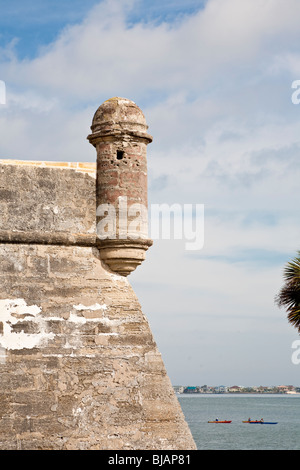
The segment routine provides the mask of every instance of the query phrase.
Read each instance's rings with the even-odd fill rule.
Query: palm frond
[[[294,281],[298,280],[300,283],[300,255],[297,257],[292,261],[287,263],[287,264],[284,270],[284,277],[286,281]]]
[[[287,317],[288,321],[295,327],[297,328],[300,334],[300,250],[296,257],[292,261],[288,262],[284,270],[284,277],[285,283],[281,290],[275,298],[276,304],[280,307],[286,307]]]

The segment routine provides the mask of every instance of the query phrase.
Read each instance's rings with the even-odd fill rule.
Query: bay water
[[[197,446],[198,450],[300,450],[300,395],[277,394],[179,394],[178,399]],[[277,422],[277,424],[250,424],[241,422],[250,418],[256,420],[264,419],[264,421]],[[231,424],[216,424],[207,422],[217,418],[221,420],[231,420]]]

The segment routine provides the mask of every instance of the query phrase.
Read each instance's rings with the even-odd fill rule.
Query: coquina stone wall
[[[95,165],[2,161],[0,165],[0,449],[54,450],[97,449],[195,449],[194,442],[172,387],[146,318],[127,278],[114,273],[102,262],[96,242],[96,206]]]

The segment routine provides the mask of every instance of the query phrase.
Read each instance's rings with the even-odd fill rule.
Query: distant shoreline
[[[256,386],[250,387],[234,386],[228,387],[223,385],[219,386],[209,386],[205,385],[201,386],[191,386],[177,385],[172,387],[177,394],[192,395],[207,395],[222,394],[239,395],[243,394],[254,395],[265,395],[263,394],[269,395],[273,394],[280,395],[300,395],[300,387],[295,386],[291,385],[267,386]]]
[[[291,396],[295,396],[300,395],[300,392],[291,393],[285,392],[196,392],[192,393],[182,392],[176,392],[176,394],[181,395],[237,395],[235,396],[242,395],[266,395]]]

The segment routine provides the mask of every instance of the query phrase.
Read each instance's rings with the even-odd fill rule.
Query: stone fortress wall
[[[116,204],[116,188],[121,188],[131,201],[146,201],[146,144],[152,140],[146,133],[145,121],[139,108],[128,100],[115,98],[104,103],[95,114],[90,140],[97,150],[97,165],[85,163],[37,162],[4,160],[0,162],[0,449],[39,450],[92,450],[195,449],[195,444],[169,379],[146,318],[127,277],[145,258],[145,252],[152,242],[142,237],[129,240],[98,240],[96,209],[103,200]],[[112,117],[121,116],[117,125],[112,125]],[[130,175],[135,171],[134,184],[130,187]],[[129,165],[140,163],[133,172]]]

